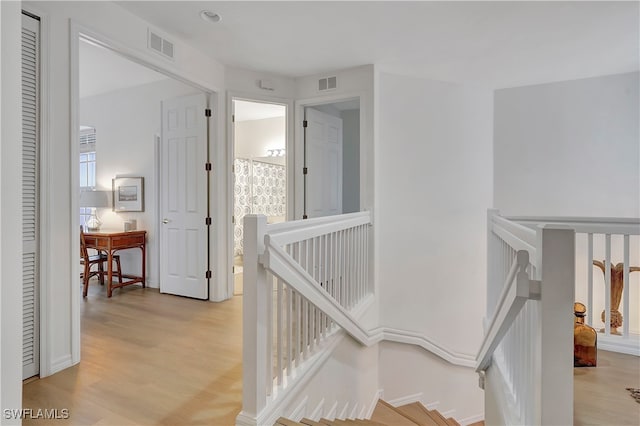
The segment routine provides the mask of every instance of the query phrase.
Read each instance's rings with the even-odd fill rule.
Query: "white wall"
[[[0,409],[19,409],[22,405],[22,289],[21,222],[21,153],[21,53],[20,49],[21,37],[21,15],[19,2],[0,2],[0,52],[0,138],[2,142],[0,146]],[[1,425],[20,424],[18,419],[6,419],[3,414],[0,420]]]
[[[302,115],[301,104],[310,105],[328,103],[360,96],[360,210],[372,210],[374,203],[374,75],[374,65],[364,66],[303,77],[296,79],[296,97],[298,105],[296,112],[296,145],[296,161],[302,165],[302,151],[301,147],[302,135],[301,129]],[[337,76],[337,89],[325,92],[318,91],[318,79],[325,77],[330,74]],[[296,194],[302,194],[302,173],[296,169]],[[296,207],[297,213],[302,211],[302,200]]]
[[[377,95],[378,129],[375,154],[376,160],[376,207],[375,211],[377,280],[380,290],[380,325],[418,333],[451,352],[475,356],[483,335],[482,320],[485,309],[486,275],[486,211],[492,204],[492,91],[429,80],[381,73],[378,77]]]
[[[374,401],[379,388],[378,371],[378,345],[364,347],[347,336],[338,345],[331,356],[304,388],[297,392],[297,396],[284,410],[284,414],[287,415],[300,406],[304,398],[308,398],[306,408],[302,414],[303,417],[310,416],[323,400],[321,416],[326,416],[337,401],[340,403],[337,407],[337,416],[343,410],[345,402],[349,402],[348,415],[350,415],[354,406],[358,406],[358,415],[364,406],[369,408]]]
[[[348,213],[360,211],[359,205],[360,197],[360,110],[345,110],[340,113],[343,123],[343,199],[342,204],[344,213]]]
[[[495,94],[495,128],[494,159],[495,169],[494,206],[507,215],[591,216],[608,217],[640,217],[640,165],[639,88],[640,72],[631,73],[517,88],[498,90]]]
[[[293,99],[295,96],[295,87],[293,78],[232,67],[226,67],[225,74],[225,88],[232,93],[245,96],[249,99],[259,99],[263,97],[287,99]],[[274,90],[261,89],[259,85],[260,80],[270,80],[273,84]]]
[[[137,228],[147,230],[147,280],[150,287],[158,287],[159,279],[159,235],[155,235],[158,222],[157,196],[158,184],[156,180],[155,135],[161,135],[161,101],[198,92],[197,90],[173,79],[161,81],[80,99],[80,124],[96,128],[96,181],[98,190],[111,190],[113,178],[117,175],[139,176],[144,177],[144,212],[134,212],[116,213],[108,209],[99,209],[98,214],[103,222],[102,229],[123,230],[123,220],[133,219],[137,220]],[[120,253],[124,273],[140,274],[140,250],[128,250]]]
[[[78,300],[71,300],[77,289],[72,292],[72,286],[78,284],[77,269],[78,242],[74,236],[79,232],[72,225],[71,193],[71,147],[70,50],[70,19],[103,35],[151,63],[184,76],[214,90],[221,88],[224,80],[224,69],[220,64],[199,54],[179,39],[174,38],[176,57],[174,62],[164,60],[147,49],[146,44],[148,23],[110,2],[26,2],[22,5],[38,9],[50,28],[49,34],[42,34],[50,55],[48,84],[50,89],[50,116],[45,130],[50,133],[51,146],[47,147],[51,154],[51,162],[48,166],[47,186],[56,194],[51,199],[50,209],[45,213],[49,226],[44,231],[52,245],[45,250],[49,255],[49,269],[41,272],[50,279],[50,314],[48,325],[52,333],[43,349],[50,355],[50,362],[42,374],[50,374],[79,361],[79,329],[73,325],[79,321]],[[226,161],[220,161],[214,179],[215,183],[212,206],[221,206],[220,195],[226,190],[224,178],[227,172]],[[217,113],[213,132],[215,137],[212,143],[214,160],[220,157],[224,150],[216,140],[222,140],[223,132],[220,127],[224,117]],[[214,253],[214,262],[220,262],[219,273],[225,277],[226,262],[219,260],[227,255],[227,250]],[[226,247],[226,235],[217,228],[214,237],[215,247]],[[213,107],[218,111],[224,110],[223,97],[219,97]],[[223,210],[218,212],[221,219],[219,226],[228,223],[227,213]],[[20,103],[19,97],[10,102]],[[212,297],[221,296],[214,291]]]
[[[474,422],[483,418],[484,406],[484,392],[478,387],[478,376],[473,369],[453,365],[426,351],[416,346],[387,342],[380,342],[379,347],[379,374],[380,386],[384,391],[384,400],[391,400],[421,394],[420,401],[425,404],[439,403],[437,408],[442,414],[455,409],[453,416],[457,421],[469,420],[473,417]]]
[[[285,116],[256,120],[239,121],[235,123],[235,158],[253,159],[266,156],[267,149],[285,149],[286,135],[286,118]],[[274,163],[284,165],[284,157],[276,157]]]

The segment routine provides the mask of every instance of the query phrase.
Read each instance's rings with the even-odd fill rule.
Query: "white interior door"
[[[307,170],[305,191],[306,209],[306,214],[308,218],[342,214],[342,143],[342,119],[311,108],[305,108],[305,119],[307,123],[305,141],[306,165]]]
[[[39,374],[39,227],[38,206],[39,184],[38,180],[39,152],[39,21],[23,14],[22,21],[22,128],[23,135],[22,150],[23,179],[22,184],[22,203],[23,221],[22,226],[23,282],[23,380]]]
[[[161,182],[161,203],[160,292],[201,299],[207,299],[210,273],[209,268],[208,237],[209,227],[206,221],[208,210],[208,174],[206,170],[208,137],[207,132],[206,97],[203,93],[162,101]]]

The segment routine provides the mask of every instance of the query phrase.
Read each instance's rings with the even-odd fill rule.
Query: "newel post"
[[[539,273],[541,278],[540,321],[540,338],[539,390],[540,424],[557,424],[568,425],[573,424],[573,308],[575,293],[575,230],[564,227],[546,225],[538,230],[538,255],[541,262]]]
[[[243,406],[242,410],[244,415],[256,418],[265,406],[267,397],[267,356],[266,352],[269,320],[267,301],[268,291],[266,271],[258,259],[265,251],[264,239],[267,223],[267,216],[250,214],[244,217],[244,238],[243,295]]]

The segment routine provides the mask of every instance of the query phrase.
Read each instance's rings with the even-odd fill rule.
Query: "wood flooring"
[[[161,294],[157,290],[135,286],[116,290],[110,300],[106,296],[106,289],[93,281],[89,287],[89,295],[82,303],[82,360],[80,364],[49,377],[25,383],[23,387],[23,408],[69,409],[70,418],[66,420],[23,420],[25,425],[213,425],[233,425],[241,407],[242,353],[242,297],[235,297],[221,304]],[[574,369],[575,396],[574,415],[576,425],[640,425],[640,405],[629,396],[626,387],[640,388],[640,358],[599,350],[598,367]]]
[[[23,408],[68,408],[70,413],[69,420],[55,420],[55,425],[193,425],[233,425],[241,406],[242,355],[242,298],[236,298],[220,303],[215,303],[162,294],[156,289],[145,289],[135,286],[115,291],[112,298],[108,299],[104,288],[92,282],[89,288],[89,296],[82,303],[82,360],[80,364],[49,377],[25,384],[23,388]],[[51,424],[51,420],[27,420],[23,424]]]
[[[640,404],[630,397],[629,393],[625,388],[640,388],[640,358],[635,356],[599,350],[598,352],[597,367],[588,367],[574,368],[574,425],[640,425]]]

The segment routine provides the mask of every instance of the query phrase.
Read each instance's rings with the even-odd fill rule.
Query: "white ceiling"
[[[389,1],[385,2],[264,1],[250,2],[127,1],[118,3],[133,13],[201,50],[226,65],[296,77],[367,64],[376,64],[384,71],[448,81],[506,87],[633,71],[639,69],[639,2],[474,2]],[[221,23],[213,24],[203,21],[198,15],[205,8],[222,15]]]
[[[236,122],[255,120],[280,117],[284,117],[286,114],[286,107],[283,105],[245,101],[239,100],[234,100],[234,113]]]
[[[167,79],[168,77],[136,63],[106,49],[81,41],[79,45],[79,56],[80,72],[79,84],[80,98],[101,94],[116,90],[123,89]]]

